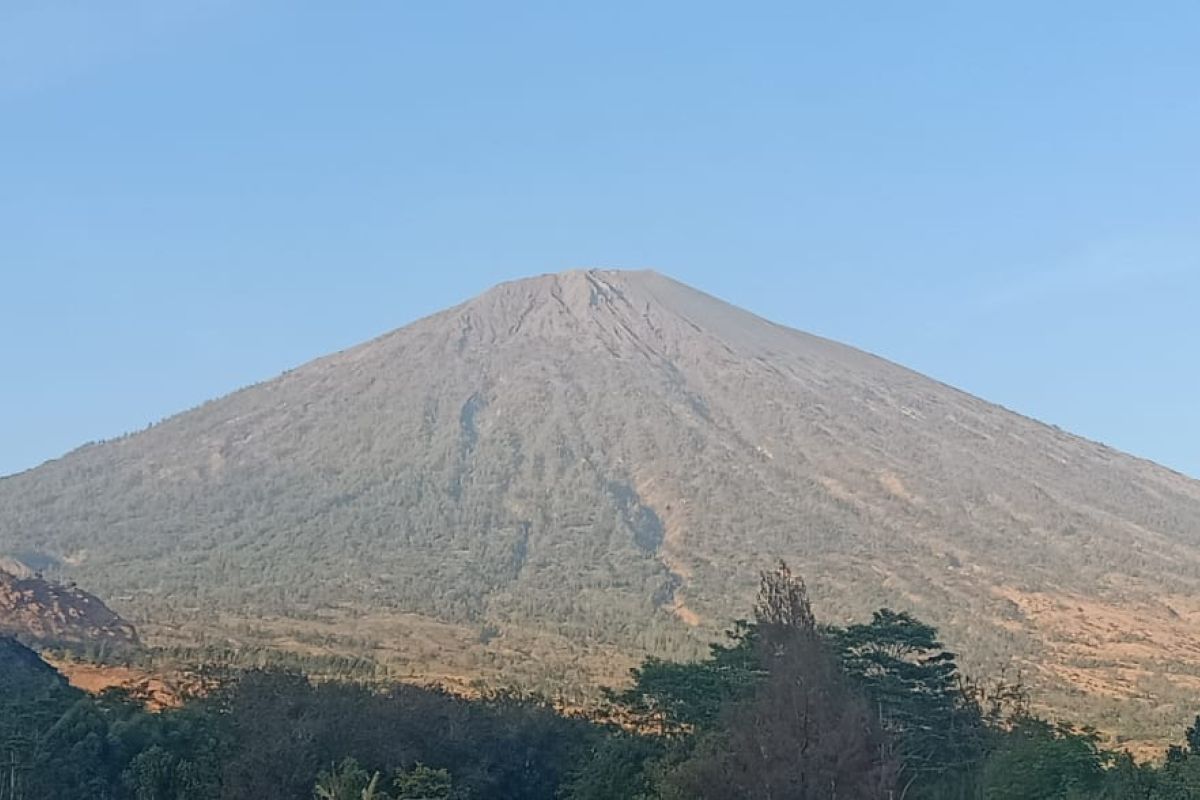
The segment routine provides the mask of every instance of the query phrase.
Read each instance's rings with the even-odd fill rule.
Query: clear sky
[[[501,3],[3,0],[0,4],[0,475],[22,470],[88,441],[115,436],[457,302],[501,280],[579,266],[652,267],[775,320],[865,348],[1024,413],[1200,477],[1200,2],[1063,2]]]

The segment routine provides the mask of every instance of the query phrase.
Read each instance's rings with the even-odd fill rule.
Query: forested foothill
[[[870,620],[837,628],[815,619],[804,585],[783,563],[763,575],[753,619],[739,622],[705,658],[687,663],[648,658],[598,709],[565,709],[539,697],[498,691],[468,698],[430,687],[338,679],[287,668],[200,670],[177,705],[151,711],[137,692],[122,688],[91,696],[72,687],[34,652],[12,639],[0,639],[0,799],[191,800],[223,798],[350,800],[383,799],[659,800],[759,798],[810,800],[1008,800],[1183,800],[1200,797],[1200,719],[1158,763],[1138,763],[1126,753],[1105,749],[1095,732],[1034,716],[1019,682],[1000,678],[973,681],[960,671],[957,655],[943,649],[935,629],[905,613],[880,609]]]

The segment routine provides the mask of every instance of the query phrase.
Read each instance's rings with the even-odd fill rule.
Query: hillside
[[[67,681],[52,667],[40,658],[38,654],[11,637],[0,635],[0,705],[14,697],[34,698],[44,694],[69,692]]]
[[[1033,421],[860,351],[767,322],[655,273],[585,271],[507,283],[462,305],[212,402],[133,435],[88,447],[0,482],[0,554],[35,554],[53,570],[97,589],[160,643],[266,642],[313,654],[353,651],[417,675],[505,677],[567,690],[616,677],[642,652],[687,655],[747,611],[757,570],[782,555],[807,577],[823,618],[855,619],[888,604],[935,622],[975,668],[1021,670],[1044,701],[1100,726],[1159,740],[1194,713],[1200,667],[1200,484],[1171,471]]]
[[[0,634],[43,645],[78,647],[109,652],[137,647],[138,641],[135,629],[96,597],[73,586],[58,585],[20,569],[20,564],[15,562],[10,565],[19,570],[19,575],[0,569]]]

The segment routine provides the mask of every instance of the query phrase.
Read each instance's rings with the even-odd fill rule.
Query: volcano
[[[153,623],[239,643],[256,636],[302,651],[355,652],[411,670],[470,678],[491,670],[561,687],[605,680],[645,653],[692,655],[748,610],[758,571],[782,557],[807,578],[820,616],[833,623],[859,618],[884,605],[934,622],[972,670],[1019,669],[1043,701],[1099,724],[1113,713],[1142,718],[1156,733],[1196,712],[1184,704],[1200,687],[1200,482],[1014,413],[862,351],[772,323],[656,273],[585,270],[509,282],[454,308],[175,416],[142,432],[87,447],[0,482],[0,554],[34,553],[55,571],[96,589],[152,640]]]

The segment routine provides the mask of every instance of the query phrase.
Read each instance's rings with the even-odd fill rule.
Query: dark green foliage
[[[1103,787],[1108,757],[1098,746],[1095,736],[1033,719],[1021,721],[1005,738],[998,750],[989,758],[983,772],[984,796],[991,800],[1065,800],[1094,797]]]
[[[225,797],[290,798],[309,793],[316,777],[315,765],[329,765],[351,755],[369,770],[409,769],[419,764],[451,772],[457,789],[470,796],[494,798],[553,798],[578,748],[585,743],[592,729],[585,721],[563,717],[539,702],[502,694],[471,701],[437,691],[402,685],[380,692],[353,684],[325,683],[313,686],[299,674],[253,671],[238,678],[208,700],[225,720],[229,736],[238,745],[223,767]]]
[[[396,771],[391,782],[392,791],[391,795],[394,800],[449,800],[453,795],[453,782],[447,769],[433,769],[420,763],[408,769]]]
[[[763,573],[754,623],[740,623],[732,634],[732,645],[714,647],[708,659],[692,665],[669,665],[653,660],[634,672],[635,687],[612,699],[645,730],[656,732],[669,743],[646,762],[640,783],[626,778],[622,787],[652,798],[757,798],[794,797],[812,800],[840,797],[849,800],[883,798],[894,783],[896,766],[877,720],[817,628],[803,583],[781,563],[774,571]],[[636,742],[623,736],[619,746],[603,754],[616,763],[636,752]],[[570,797],[619,797],[596,790],[604,782],[593,777],[587,792],[577,791]]]
[[[1171,800],[1172,795],[1163,793],[1162,789],[1164,785],[1160,780],[1161,771],[1157,771],[1150,765],[1137,763],[1129,753],[1119,753],[1112,757],[1110,766],[1105,775],[1102,790],[1096,795],[1103,800]],[[1193,782],[1193,788],[1200,788],[1200,781]],[[1192,795],[1184,795],[1176,800],[1185,800]]]
[[[573,800],[643,800],[654,797],[654,781],[652,773],[655,767],[668,763],[672,754],[678,755],[683,749],[667,737],[638,734],[616,727],[581,755],[574,771],[566,783],[564,796]]]
[[[762,573],[752,635],[744,640],[753,644],[754,676],[753,691],[727,702],[716,730],[699,734],[693,754],[665,774],[661,787],[664,798],[710,800],[794,797],[809,800],[883,800],[895,789],[896,765],[878,721],[818,630],[804,583],[781,561],[775,570]]]
[[[797,632],[785,638],[764,638],[759,645],[766,675],[751,697],[734,703],[726,710],[718,731],[700,737],[692,756],[667,773],[661,785],[664,798],[707,800],[795,797],[810,800],[880,800],[894,787],[896,766],[874,714],[816,635],[804,636]]]
[[[397,686],[382,692],[352,683],[313,684],[297,673],[255,670],[212,677],[211,692],[178,708],[150,714],[123,691],[92,699],[74,690],[33,654],[21,647],[0,672],[0,779],[5,787],[0,798],[20,800],[47,798],[102,800],[240,800],[244,798],[288,800],[311,797],[322,771],[341,796],[354,787],[360,794],[379,771],[376,798],[480,798],[546,800],[554,798],[569,769],[599,738],[599,730],[585,721],[563,716],[537,700],[499,694],[472,701],[414,686]],[[366,784],[359,786],[358,762],[368,771]],[[0,659],[9,655],[0,641]]]
[[[1175,748],[1167,764],[1158,769],[1100,749],[1096,735],[1046,723],[1031,716],[1021,687],[1002,680],[986,687],[962,680],[955,655],[943,650],[935,629],[905,614],[882,609],[866,624],[821,630],[824,645],[838,654],[845,684],[827,673],[815,650],[780,648],[780,632],[811,624],[806,603],[782,590],[792,578],[783,568],[765,576],[756,621],[738,625],[728,645],[714,647],[708,659],[687,665],[648,660],[634,675],[634,686],[610,699],[654,736],[612,735],[580,770],[565,796],[582,800],[629,798],[819,798],[836,787],[837,797],[902,797],[912,800],[1084,800],[1194,800],[1200,796],[1200,756],[1192,756],[1200,720],[1186,733],[1189,745]],[[859,719],[858,732],[880,730],[865,739],[878,749],[879,757],[853,761],[864,753],[862,738],[837,739],[834,749],[853,765],[849,773],[871,778],[856,786],[800,785],[796,747],[805,737],[795,727],[806,686],[822,685],[837,711],[818,722],[839,732],[838,719]],[[640,760],[642,772],[632,775],[630,765]]]
[[[313,792],[314,800],[450,800],[454,792],[450,773],[444,769],[434,769],[418,764],[408,769],[395,770],[390,781],[385,781],[379,771],[371,773],[362,768],[355,758],[347,757],[342,762],[319,774]]]
[[[840,652],[844,669],[864,690],[879,721],[894,743],[902,780],[910,798],[962,796],[971,792],[973,768],[985,754],[986,737],[981,710],[962,690],[955,654],[944,651],[935,629],[905,614],[886,609],[875,612],[870,623],[831,630],[828,635]]]
[[[727,643],[711,645],[708,659],[691,662],[676,662],[650,657],[632,672],[633,682],[631,687],[619,693],[607,693],[608,701],[618,706],[623,717],[636,721],[638,728],[668,735],[676,735],[712,727],[727,704],[750,694],[762,673],[754,652],[753,627],[740,622],[727,636]]]
[[[379,790],[380,773],[376,772],[372,774],[363,769],[354,757],[347,757],[340,764],[320,773],[313,791],[316,800],[387,800],[380,797]]]
[[[415,686],[376,687],[340,681],[313,682],[298,672],[277,669],[215,670],[201,675],[205,690],[178,707],[151,714],[133,692],[110,691],[95,699],[76,691],[29,649],[0,638],[0,800],[296,800],[767,800],[1196,800],[1200,795],[1200,719],[1158,767],[1103,749],[1094,733],[1034,718],[1017,690],[1002,681],[995,689],[962,688],[955,657],[941,649],[936,630],[905,614],[882,610],[867,623],[839,629],[817,627],[801,583],[782,567],[766,576],[754,622],[737,624],[727,641],[692,664],[649,660],[634,672],[634,686],[609,695],[610,705],[591,721],[564,714],[531,697],[499,692],[471,700]]]
[[[1198,716],[1190,727],[1186,730],[1185,739],[1189,754],[1194,755],[1200,755],[1200,716]]]
[[[63,678],[28,649],[14,640],[0,637],[0,788],[19,798],[84,796],[105,781],[108,749],[102,718],[81,692],[69,687]]]
[[[219,791],[215,763],[202,765],[168,750],[161,745],[155,744],[137,754],[122,774],[122,782],[134,800],[202,800],[213,797]]]

